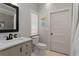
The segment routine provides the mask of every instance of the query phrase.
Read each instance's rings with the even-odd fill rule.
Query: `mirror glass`
[[[18,15],[17,12],[19,12],[17,11],[17,7],[11,4],[8,4],[8,3],[7,4],[0,3],[0,29],[2,32],[5,32],[6,31],[6,32],[14,32],[14,31],[18,31],[18,24],[17,25],[18,21],[17,20],[18,20]],[[6,30],[4,31],[4,30]]]

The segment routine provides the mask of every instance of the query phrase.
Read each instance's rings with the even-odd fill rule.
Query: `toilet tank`
[[[39,41],[39,36],[34,36],[32,37],[33,41],[33,44],[37,44]]]

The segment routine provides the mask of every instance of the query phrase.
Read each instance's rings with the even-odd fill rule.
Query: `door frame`
[[[72,8],[62,8],[64,9],[55,10],[57,11],[50,12],[50,33],[52,32],[51,27],[52,26],[51,23],[51,15],[52,13],[56,13],[64,11],[69,10],[69,11],[71,14],[71,21],[72,23],[73,21],[72,16],[73,12],[72,14],[73,10]],[[71,33],[70,45],[70,54],[68,55],[71,55],[72,45],[73,44],[72,41],[72,35]],[[52,38],[50,34],[50,49],[51,51],[51,42]],[[72,26],[73,26],[71,22],[71,31],[72,30]],[[72,31],[70,32],[72,33]],[[73,4],[72,5],[73,7]]]
[[[74,48],[74,42],[75,38],[74,40],[75,36],[75,35],[77,28],[78,22],[77,24],[78,20],[78,3],[73,3],[72,8],[72,20],[73,20],[72,24],[72,28],[71,32],[72,30],[71,36],[72,34],[71,39],[71,49],[70,53],[71,51],[70,55],[73,56],[74,56],[75,51]]]

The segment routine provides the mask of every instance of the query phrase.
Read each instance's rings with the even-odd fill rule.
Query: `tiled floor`
[[[43,56],[66,56],[66,55],[59,53],[47,50],[43,50],[45,51],[45,55]],[[38,55],[34,53],[32,53],[32,56],[40,56],[42,55]]]

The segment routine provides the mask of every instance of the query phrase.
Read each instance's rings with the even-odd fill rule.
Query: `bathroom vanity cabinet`
[[[0,56],[30,56],[32,52],[32,41],[31,40],[26,42],[25,42],[12,47],[5,49],[0,51]]]

